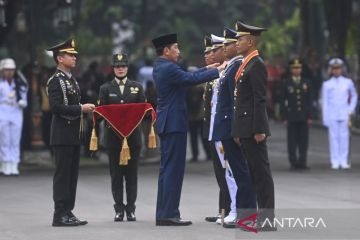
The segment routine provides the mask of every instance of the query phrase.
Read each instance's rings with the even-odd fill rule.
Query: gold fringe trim
[[[132,159],[131,158],[130,151],[127,140],[125,137],[123,140],[122,148],[120,154],[120,158],[119,165],[128,165],[128,160]]]
[[[156,137],[153,125],[151,123],[151,127],[150,132],[148,138],[148,148],[156,148],[157,146],[156,141]]]
[[[95,128],[93,128],[91,136],[90,144],[89,149],[90,151],[94,151],[98,150],[98,139],[96,133]]]

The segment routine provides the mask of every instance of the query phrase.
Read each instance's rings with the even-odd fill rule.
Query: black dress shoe
[[[192,224],[192,222],[187,220],[183,220],[179,218],[171,218],[167,219],[162,219],[156,220],[156,226],[187,226]]]
[[[123,221],[124,217],[124,211],[119,211],[121,212],[116,212],[116,214],[114,218],[114,221],[117,222]]]
[[[88,221],[84,220],[80,220],[71,212],[69,213],[68,214],[69,218],[73,221],[78,223],[78,225],[84,225],[88,224]]]
[[[136,217],[134,212],[126,212],[127,220],[128,221],[136,221]]]
[[[65,215],[61,217],[54,217],[52,224],[52,226],[57,227],[59,226],[64,227],[79,226],[79,223],[71,219],[68,215]]]
[[[206,216],[205,221],[210,222],[216,222],[219,217],[217,216],[213,217],[207,217]]]

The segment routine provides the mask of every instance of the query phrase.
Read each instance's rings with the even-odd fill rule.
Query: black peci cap
[[[163,35],[152,40],[153,46],[154,44],[155,49],[158,49],[166,46],[167,45],[177,43],[177,34],[166,34],[168,35]]]

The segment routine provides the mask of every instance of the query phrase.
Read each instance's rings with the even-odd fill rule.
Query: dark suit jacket
[[[134,81],[127,79],[124,88],[123,94],[121,94],[119,87],[115,79],[111,81],[104,84],[100,87],[99,100],[99,105],[119,104],[134,103],[144,103],[145,101],[144,91],[143,90],[142,85]],[[108,149],[120,150],[122,143],[122,138],[116,134],[108,124],[106,124],[106,144],[105,144]],[[137,127],[128,139],[128,143],[130,148],[141,148],[141,137],[139,127]],[[123,117],[122,115],[118,117]]]
[[[285,79],[284,85],[282,90],[281,109],[281,113],[283,120],[287,120],[291,122],[302,121],[306,121],[311,118],[312,112],[312,98],[311,94],[312,94],[310,82],[308,80],[301,77],[300,83],[295,83],[291,77]]]
[[[266,93],[267,71],[262,59],[258,56],[255,56],[246,66],[242,75],[237,82],[234,94],[234,118],[232,122],[232,137],[250,138],[257,134],[264,133],[270,137],[270,133],[266,108]]]
[[[232,138],[231,133],[231,128],[233,116],[234,96],[235,83],[234,78],[236,74],[238,68],[240,64],[239,60],[231,63],[227,68],[222,78],[220,78],[220,83],[217,101],[216,112],[215,116],[212,140],[217,141],[224,140]]]
[[[57,69],[54,75],[47,81],[47,89],[51,111],[53,113],[52,118],[50,138],[50,145],[80,145],[80,118],[81,114],[80,95],[80,90],[75,78],[70,78],[64,73],[61,70]]]
[[[187,132],[187,121],[188,123],[186,104],[186,86],[199,84],[219,77],[218,69],[212,69],[208,70],[205,68],[192,72],[186,72],[177,64],[164,58],[159,57],[154,64],[153,75],[156,85],[157,94],[158,98],[156,127],[158,134],[177,132]]]

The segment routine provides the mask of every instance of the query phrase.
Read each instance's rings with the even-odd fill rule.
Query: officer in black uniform
[[[267,142],[267,137],[270,136],[270,132],[266,107],[266,89],[267,73],[265,65],[257,50],[257,43],[261,32],[267,29],[247,25],[239,21],[235,24],[238,38],[236,45],[238,53],[243,55],[244,59],[235,77],[236,83],[234,94],[234,115],[232,123],[232,135],[236,143],[243,146],[244,151],[256,193],[258,210],[256,226],[258,231],[277,231],[276,227],[266,224],[266,222],[273,222],[274,216],[274,207],[275,203],[274,196],[274,184],[268,159]]]
[[[80,104],[80,89],[74,77],[72,76],[71,71],[76,65],[76,57],[78,52],[75,49],[75,43],[72,38],[66,41],[50,48],[48,50],[53,52],[53,57],[57,65],[57,69],[54,75],[47,82],[47,90],[52,116],[50,140],[50,144],[53,150],[55,161],[55,172],[53,182],[53,198],[55,205],[55,209],[52,226],[77,226],[87,224],[87,221],[81,221],[72,213],[75,203],[76,190],[77,184],[80,154],[80,141],[82,133],[82,127],[83,113],[91,112],[96,107],[92,104]]]
[[[216,222],[217,219],[221,217],[221,210],[224,209],[225,211],[225,215],[228,215],[230,208],[230,203],[231,201],[225,177],[225,170],[222,166],[218,154],[217,154],[214,141],[208,141],[209,137],[210,122],[211,116],[211,101],[213,92],[214,80],[206,83],[204,93],[204,115],[202,137],[205,138],[209,145],[210,153],[213,164],[215,175],[219,188],[219,205],[218,214],[215,216],[210,216],[205,218],[206,221],[211,222]],[[204,56],[206,64],[207,65],[213,64],[215,62],[214,57],[211,38],[205,35],[204,41],[205,45]]]
[[[138,163],[141,147],[141,133],[138,126],[133,132],[128,139],[131,158],[126,166],[122,165],[119,165],[119,158],[123,139],[119,137],[108,125],[106,133],[106,145],[109,158],[109,166],[110,170],[112,194],[115,202],[114,206],[115,212],[115,216],[114,221],[123,221],[125,210],[128,221],[136,221],[135,210],[135,203],[137,196],[137,181]],[[141,84],[138,83],[127,78],[128,68],[128,58],[126,54],[113,54],[113,69],[115,76],[113,80],[104,84],[100,88],[99,101],[99,105],[137,103],[144,103],[145,99],[144,92]],[[127,204],[125,205],[123,201],[124,181],[125,178]]]
[[[309,124],[311,123],[312,103],[311,99],[312,99],[310,82],[302,76],[302,63],[299,58],[294,58],[289,62],[290,74],[284,81],[284,84],[282,92],[282,99],[281,112],[284,123],[287,127],[287,133],[288,153],[290,164],[290,170],[303,169],[309,169],[306,163],[307,153],[309,138]]]

